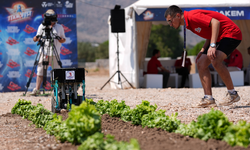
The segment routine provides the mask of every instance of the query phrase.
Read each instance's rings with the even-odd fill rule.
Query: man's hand
[[[63,43],[67,40],[64,38],[62,38],[58,36],[59,38],[56,39],[61,43]]]
[[[207,54],[207,55],[210,60],[214,60],[216,57],[216,48],[214,47],[215,48],[209,47]]]

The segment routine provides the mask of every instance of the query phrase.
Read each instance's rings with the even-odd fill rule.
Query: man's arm
[[[160,67],[159,68],[163,71],[171,73],[170,72],[170,71],[166,69],[162,66]]]
[[[210,44],[212,43],[216,43],[218,36],[220,27],[220,23],[217,19],[213,18],[212,17],[210,24],[212,30]],[[212,47],[210,46],[208,50],[207,55],[210,60],[213,60],[216,56],[216,47]]]
[[[61,43],[64,43],[66,40],[65,33],[63,28],[61,24],[59,30],[60,30],[59,33],[59,35],[61,39],[59,40],[57,40]]]

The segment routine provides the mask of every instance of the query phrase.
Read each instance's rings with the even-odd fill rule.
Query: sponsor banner
[[[37,0],[33,1],[29,0],[10,0],[6,1],[2,0],[0,3],[0,18],[1,22],[0,27],[0,92],[5,92],[26,91],[26,85],[29,79],[32,78],[30,85],[28,89],[30,92],[36,85],[37,69],[34,65],[35,60],[39,53],[38,48],[39,50],[40,45],[36,45],[39,43],[33,41],[33,37],[36,36],[37,31],[39,26],[43,20],[43,14],[49,9],[53,9],[58,15],[58,24],[61,24],[64,30],[66,38],[66,42],[62,44],[59,55],[60,55],[61,60],[63,68],[67,68],[78,67],[77,52],[77,40],[76,17],[76,0]],[[45,90],[51,90],[50,79],[50,72],[53,68],[49,65],[47,73],[47,80]],[[33,70],[33,76],[31,76]]]
[[[188,11],[196,9],[200,9],[216,11],[228,17],[232,20],[249,20],[250,18],[250,11],[249,7],[204,7],[202,8],[182,8],[183,11]],[[136,21],[166,21],[164,15],[167,8],[153,8],[145,10],[141,15],[137,15],[136,13]]]

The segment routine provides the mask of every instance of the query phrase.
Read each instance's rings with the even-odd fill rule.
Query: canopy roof
[[[250,0],[209,0],[209,2],[204,0],[199,0],[201,1],[195,0],[180,0],[176,1],[164,0],[139,0],[128,7],[133,7],[137,14],[139,15],[143,12],[148,8],[167,8],[172,5],[176,5],[182,8],[186,8],[205,7],[249,7],[250,5]]]

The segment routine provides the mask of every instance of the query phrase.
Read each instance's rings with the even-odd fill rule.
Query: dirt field
[[[105,86],[103,90],[99,90],[109,78],[105,73],[101,73],[101,75],[96,75],[96,73],[90,73],[86,75],[86,98],[92,98],[95,102],[101,99],[108,100],[118,99],[118,101],[125,100],[126,104],[133,108],[143,100],[147,100],[154,104],[158,104],[158,109],[162,109],[166,110],[166,114],[170,115],[175,112],[179,113],[178,117],[182,122],[186,123],[196,119],[199,115],[211,111],[207,108],[192,108],[191,105],[199,101],[203,94],[203,89],[197,89],[182,88],[178,89],[132,89],[120,90],[110,89],[109,84]],[[11,93],[0,93],[0,143],[1,141],[0,149],[14,150],[15,149],[77,149],[77,146],[66,143],[57,142],[54,136],[47,135],[43,129],[36,129],[33,125],[29,126],[30,122],[17,115],[9,114],[11,109],[18,100],[19,99],[31,100],[33,104],[42,103],[46,108],[50,110],[50,97],[43,97],[21,96],[24,92],[15,92]],[[200,140],[182,136],[182,135],[171,133],[158,129],[143,128],[140,126],[135,126],[121,121],[117,118],[111,118],[107,115],[102,116],[102,132],[106,134],[109,133],[115,136],[117,140],[129,141],[130,138],[137,138],[143,150],[151,150],[174,149],[179,150],[190,149],[194,150],[199,149],[222,149],[244,149],[240,147],[231,147],[223,141],[210,140],[206,142]],[[220,110],[228,116],[229,120],[235,123],[241,120],[246,120],[250,123],[250,118],[249,114],[250,110],[250,86],[243,87],[235,87],[241,97],[241,101],[232,106],[222,107],[215,108]],[[215,99],[219,101],[225,95],[226,87],[220,88],[213,88],[213,94]]]

